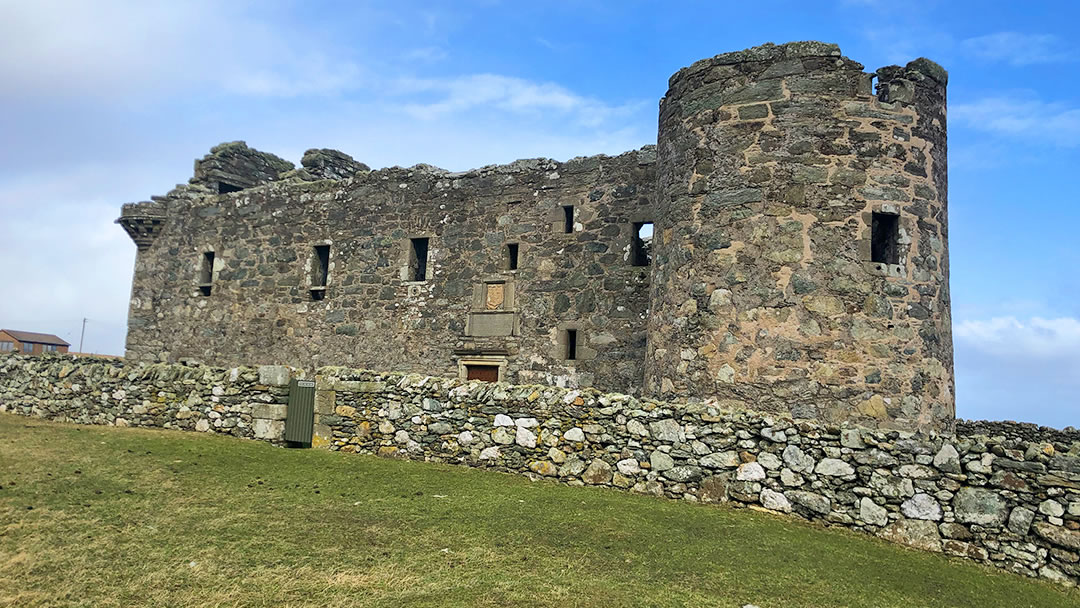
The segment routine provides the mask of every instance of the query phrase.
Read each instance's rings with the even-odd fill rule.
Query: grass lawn
[[[824,530],[792,519],[752,511],[682,503],[593,488],[575,488],[464,468],[310,450],[284,450],[259,442],[190,433],[74,426],[0,413],[0,606],[603,606],[704,606],[780,608],[845,606],[874,608],[940,606],[1003,608],[1080,606],[1080,594],[964,561],[908,550],[848,531]]]

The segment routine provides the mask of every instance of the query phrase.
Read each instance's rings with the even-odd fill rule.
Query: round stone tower
[[[801,42],[777,46],[770,44],[703,60],[674,74],[660,106],[656,229],[645,388],[655,396],[703,401],[821,420],[897,428],[940,429],[950,427],[955,416],[947,244],[946,71],[926,58],[868,73],[829,43]]]

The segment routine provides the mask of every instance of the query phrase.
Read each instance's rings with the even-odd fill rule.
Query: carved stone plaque
[[[504,306],[504,289],[505,285],[501,283],[486,284],[485,301],[485,310],[501,310]]]

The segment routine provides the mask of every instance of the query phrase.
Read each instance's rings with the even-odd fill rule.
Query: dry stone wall
[[[1070,586],[1080,581],[1080,444],[1061,433],[1042,439],[1010,432],[1008,422],[989,425],[995,435],[922,434],[831,425],[745,411],[734,412],[699,403],[679,404],[582,389],[472,382],[421,375],[324,367],[316,373],[316,446],[342,451],[450,463],[529,475],[575,485],[607,486],[660,497],[761,508],[860,531],[917,548],[974,560],[1028,576],[1037,576]],[[282,437],[288,379],[296,371],[276,366],[224,369],[168,364],[140,365],[53,356],[34,358],[12,355],[0,359],[0,411],[82,423],[150,426],[221,433],[277,441]]]
[[[287,406],[289,380],[302,372],[279,366],[220,368],[171,364],[126,365],[120,360],[73,357],[36,357],[10,356],[0,359],[0,411],[72,423],[151,427],[215,433],[281,442]]]

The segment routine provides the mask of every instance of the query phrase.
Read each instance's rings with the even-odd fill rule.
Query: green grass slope
[[[854,533],[824,529],[770,514],[669,501],[595,488],[572,488],[498,473],[313,450],[284,450],[263,443],[188,433],[65,425],[0,413],[0,606],[603,606],[759,606],[763,608],[832,607],[1080,607],[1079,593],[942,556],[912,551]]]

